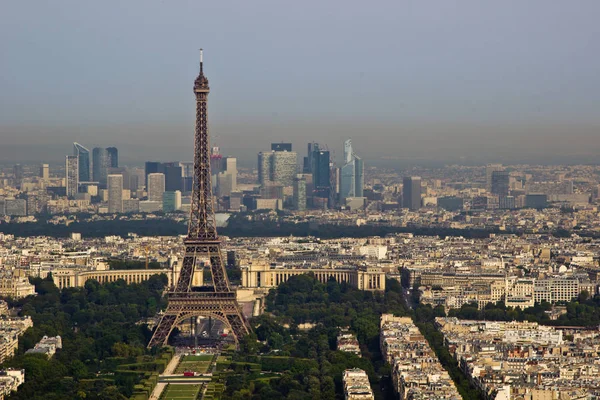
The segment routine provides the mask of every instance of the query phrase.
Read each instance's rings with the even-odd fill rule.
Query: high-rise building
[[[412,210],[416,210],[420,209],[421,205],[421,178],[414,176],[412,177],[404,177],[403,182],[403,207]]]
[[[44,180],[48,180],[49,178],[49,164],[41,164],[40,168],[39,177],[40,178]]]
[[[356,178],[355,193],[356,197],[364,197],[364,163],[362,159],[358,157],[355,158],[356,173],[355,180]]]
[[[152,173],[148,175],[148,200],[150,201],[163,202],[163,194],[165,191],[165,175],[162,173]]]
[[[219,197],[230,196],[233,191],[233,174],[231,174],[226,172],[222,172],[218,174],[216,184],[216,195]]]
[[[488,164],[486,167],[486,190],[491,193],[492,189],[492,173],[495,171],[503,171],[504,169],[502,165],[503,164]]]
[[[292,186],[297,173],[297,155],[295,152],[281,151],[276,151],[271,153],[272,159],[272,167],[271,180],[280,185],[285,187]]]
[[[231,191],[237,191],[237,172],[238,174],[237,165],[237,158],[228,156],[223,158],[223,162],[225,173],[231,176]]]
[[[107,176],[108,198],[108,213],[123,213],[123,175],[117,174],[111,174]]]
[[[16,187],[20,187],[22,183],[23,177],[23,166],[20,164],[15,164],[13,167],[13,171],[14,183]]]
[[[510,176],[508,171],[493,171],[491,178],[491,193],[498,196],[508,196],[510,188]]]
[[[108,175],[113,174],[118,174],[123,176],[123,186],[124,190],[128,190],[135,191],[137,190],[137,183],[135,187],[131,187],[131,173],[129,169],[125,167],[120,167],[118,168],[108,168]]]
[[[312,173],[313,163],[313,154],[315,150],[318,150],[318,144],[316,143],[312,143],[312,142],[307,145],[308,150],[307,155],[303,160],[303,173],[306,174],[310,174]]]
[[[167,191],[163,193],[163,212],[173,212],[181,210],[182,201],[181,197],[181,193],[178,189],[177,191]]]
[[[69,197],[73,197],[78,193],[79,174],[78,161],[78,157],[74,155],[66,155],[66,165],[65,169],[66,173],[65,181],[66,187],[66,195]]]
[[[110,168],[119,168],[118,153],[118,149],[115,147],[108,147],[106,150],[108,154],[108,161],[109,159],[108,166]]]
[[[109,155],[107,149],[97,147],[92,149],[92,164],[93,180],[99,183],[101,187],[106,187],[107,183],[108,170],[110,165]]]
[[[302,211],[306,209],[306,180],[303,174],[298,174],[294,180],[293,191],[293,207],[295,210]]]
[[[182,186],[181,191],[185,193],[186,192],[191,192],[193,187],[194,166],[192,162],[180,162],[180,166],[182,167]],[[212,169],[211,172],[212,175]]]
[[[258,170],[259,182],[261,185],[265,185],[269,183],[286,187],[291,187],[297,172],[297,154],[293,152],[283,151],[260,152],[258,155]]]
[[[189,177],[193,177],[194,173],[194,171],[193,166],[194,168],[193,162],[180,162],[179,164],[182,168],[182,174],[184,178]]]
[[[274,151],[284,151],[291,152],[292,150],[292,144],[290,143],[285,143],[281,142],[283,143],[272,143],[271,146],[271,150]]]
[[[182,191],[182,179],[183,181],[182,168],[177,161],[170,163],[163,163],[163,172],[165,175],[165,191]]]
[[[87,182],[91,181],[90,166],[90,151],[79,143],[74,142],[74,154],[78,159],[78,182]]]
[[[340,199],[345,200],[346,198],[363,197],[364,178],[363,177],[363,162],[353,151],[350,138],[344,142],[344,164],[341,168],[340,191]]]
[[[271,164],[272,162],[271,153],[265,152],[258,152],[258,183],[262,186],[268,183],[271,179]]]
[[[149,188],[148,179],[148,175],[154,173],[162,173],[164,172],[163,168],[163,164],[159,162],[151,162],[149,161],[145,163],[145,181],[144,183],[147,191]]]
[[[320,150],[317,144],[313,144],[312,165],[311,172],[312,170],[313,180],[314,196],[320,198],[329,198],[331,191],[331,182],[330,153],[328,150]]]
[[[144,168],[141,168],[137,167],[135,168],[131,168],[130,171],[130,188],[132,191],[136,191],[141,190],[145,187],[145,173]]]

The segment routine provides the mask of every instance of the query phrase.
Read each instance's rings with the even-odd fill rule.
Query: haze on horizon
[[[212,142],[239,159],[253,164],[258,151],[268,149],[270,142],[291,141],[302,156],[309,140],[327,144],[341,161],[343,139],[352,138],[355,150],[368,164],[384,159],[425,163],[435,161],[480,163],[495,162],[571,162],[594,163],[600,150],[600,57],[597,50],[599,2],[592,0],[573,2],[524,1],[483,2],[476,0],[428,2],[418,1],[336,1],[320,2],[245,1],[217,2],[140,0],[93,2],[66,0],[58,2],[5,2],[0,22],[2,61],[0,65],[0,162],[61,162],[76,141],[88,146],[118,146],[123,163],[137,163],[147,160],[191,160],[194,117],[193,81],[198,71],[198,47],[205,49],[205,70],[211,85],[209,116]]]

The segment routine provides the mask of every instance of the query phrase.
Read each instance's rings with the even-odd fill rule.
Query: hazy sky
[[[205,69],[211,85],[209,116],[212,139],[227,154],[251,160],[272,141],[291,141],[302,156],[310,140],[328,144],[341,161],[344,139],[352,137],[354,150],[368,162],[387,157],[409,160],[523,161],[579,160],[593,163],[600,152],[600,22],[600,3],[596,0],[567,2],[542,0],[336,1],[248,1],[148,0],[102,1],[60,0],[56,1],[3,1],[0,25],[0,161],[61,161],[76,141],[89,147],[118,145],[124,162],[146,160],[191,160],[194,116],[193,82],[198,70],[198,48],[205,48]]]

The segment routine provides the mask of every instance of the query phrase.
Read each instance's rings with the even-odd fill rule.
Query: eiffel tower
[[[175,286],[168,294],[168,305],[147,347],[166,345],[173,328],[184,320],[200,316],[213,318],[221,321],[228,327],[237,344],[241,337],[249,333],[249,329],[236,298],[236,291],[232,290],[226,273],[221,251],[221,243],[217,234],[211,183],[208,124],[207,123],[207,100],[209,92],[209,82],[203,71],[202,49],[200,52],[200,72],[194,83],[194,91],[196,98],[196,116],[194,170],[194,180],[188,234],[184,241],[185,253],[179,278]],[[213,287],[193,288],[191,284],[197,261],[209,261]]]

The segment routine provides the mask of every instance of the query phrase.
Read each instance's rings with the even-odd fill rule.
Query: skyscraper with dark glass
[[[108,154],[109,165],[107,166],[110,168],[117,168],[119,167],[118,154],[118,149],[115,147],[108,147],[106,150]]]
[[[313,145],[312,162],[312,169],[314,193],[314,197],[325,198],[329,198],[331,190],[330,173],[330,152],[327,150],[321,150],[316,143]]]
[[[101,186],[106,187],[107,183],[108,170],[110,162],[109,161],[109,157],[107,149],[97,147],[92,149],[92,164],[93,180],[99,183]]]
[[[491,177],[491,193],[495,195],[502,196],[508,196],[510,189],[510,176],[508,171],[493,171]]]
[[[403,182],[403,207],[412,210],[417,210],[421,208],[421,178],[414,176],[412,177],[404,177]]]
[[[90,165],[90,151],[79,143],[74,142],[74,154],[78,160],[78,178],[79,182],[91,182]]]
[[[169,192],[180,191],[182,190],[182,186],[183,178],[182,168],[178,162],[163,163],[163,172],[165,176],[165,190]]]

